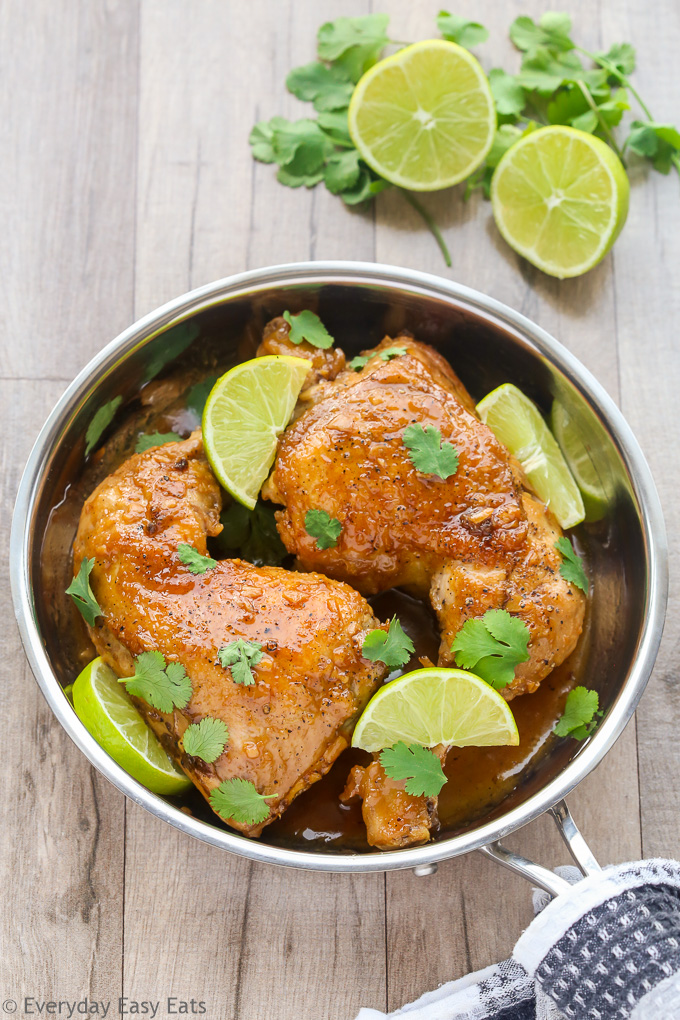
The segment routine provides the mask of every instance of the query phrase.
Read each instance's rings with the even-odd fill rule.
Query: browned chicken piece
[[[398,585],[418,596],[429,597],[439,619],[442,638],[439,665],[451,664],[451,641],[467,619],[482,616],[489,608],[503,608],[522,619],[530,630],[529,658],[502,693],[507,698],[536,689],[542,679],[573,651],[582,628],[585,596],[559,574],[560,557],[553,547],[561,532],[552,515],[528,487],[517,462],[476,415],[472,399],[447,363],[433,350],[405,334],[378,344],[361,372],[345,371],[316,391],[313,406],[307,408],[280,438],[274,469],[262,494],[285,507],[277,515],[279,532],[289,552],[295,553],[301,566],[348,582],[367,595]],[[459,453],[457,472],[445,480],[415,469],[403,440],[404,429],[411,424],[432,425]],[[336,547],[321,549],[305,529],[305,515],[311,508],[322,509],[343,525]],[[406,353],[386,361],[378,355],[392,347],[405,348]],[[394,846],[402,843],[386,832],[375,845]],[[369,831],[377,829],[368,817]]]
[[[284,811],[294,798],[325,774],[349,741],[355,720],[387,670],[362,658],[363,636],[379,624],[363,597],[346,584],[312,573],[303,574],[272,567],[257,568],[240,560],[224,560],[202,574],[193,574],[178,558],[178,543],[188,543],[204,556],[207,537],[219,534],[220,491],[205,458],[199,432],[185,441],[167,444],[132,457],[98,486],[83,508],[74,547],[74,567],[77,572],[84,557],[96,559],[90,582],[103,613],[90,632],[98,652],[121,677],[134,674],[133,656],[158,649],[167,660],[183,664],[194,690],[187,708],[163,714],[136,697],[136,705],[168,751],[206,798],[224,779],[238,777],[252,782],[260,793],[271,795],[269,816],[263,823],[250,825],[226,818],[230,825],[253,837]],[[187,726],[208,716],[225,721],[229,735],[226,748],[213,765],[184,753],[182,738]],[[263,658],[253,668],[254,684],[240,685],[218,661],[218,648],[238,638],[262,645]]]

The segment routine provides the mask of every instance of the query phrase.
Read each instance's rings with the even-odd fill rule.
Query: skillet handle
[[[510,850],[497,840],[480,848],[480,852],[548,892],[553,897],[571,888],[570,884],[550,870]],[[602,870],[576,825],[564,799],[549,810],[575,863],[581,871],[584,877],[598,872]]]

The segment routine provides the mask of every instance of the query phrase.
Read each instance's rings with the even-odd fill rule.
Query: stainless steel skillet
[[[171,302],[137,322],[104,348],[71,384],[50,415],[30,455],[17,496],[11,539],[11,579],[15,609],[26,653],[37,680],[56,717],[82,752],[113,784],[152,813],[194,837],[253,860],[319,871],[366,872],[412,868],[425,875],[444,859],[478,848],[555,894],[564,884],[551,872],[504,849],[498,840],[547,810],[552,812],[574,857],[585,871],[598,868],[562,800],[598,764],[631,718],[651,672],[662,633],[667,593],[667,548],[662,513],[650,471],[631,430],[610,397],[578,360],[534,323],[491,298],[445,280],[414,271],[366,263],[318,262],[278,266],[245,273],[198,289]],[[354,352],[403,327],[442,350],[475,397],[506,381],[514,381],[546,411],[556,396],[566,405],[598,477],[603,499],[598,521],[585,525],[595,581],[591,607],[590,644],[584,682],[599,691],[604,715],[594,735],[581,744],[571,740],[558,743],[506,804],[463,831],[442,831],[429,845],[392,852],[330,852],[268,844],[266,834],[256,842],[190,815],[139,785],[102,750],[77,719],[61,687],[67,680],[58,635],[49,624],[49,595],[41,562],[43,549],[60,542],[68,557],[72,535],[61,533],[52,511],[81,472],[88,428],[98,410],[120,396],[121,409],[136,398],[142,384],[178,365],[200,363],[208,349],[219,349],[225,360],[249,357],[258,331],[271,316],[304,307],[315,307],[344,349]]]

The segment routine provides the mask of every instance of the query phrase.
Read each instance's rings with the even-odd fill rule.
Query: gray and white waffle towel
[[[680,1020],[680,862],[656,859],[610,867],[585,879],[574,869],[557,869],[572,881],[579,876],[571,890],[548,902],[547,894],[534,892],[534,905],[540,912],[515,945],[512,958],[445,985],[390,1014],[363,1008],[355,1020],[497,1020],[665,1020]]]

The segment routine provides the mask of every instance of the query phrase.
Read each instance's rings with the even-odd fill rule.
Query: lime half
[[[370,752],[377,752],[400,741],[430,747],[440,744],[451,746],[479,746],[518,745],[519,737],[515,720],[507,703],[499,693],[474,674],[458,669],[429,668],[415,671],[384,685],[374,696],[364,710],[354,730],[352,745]]]
[[[208,397],[203,414],[202,425],[203,440],[207,457],[220,484],[239,502],[251,509],[255,507],[260,489],[267,477],[275,457],[278,438],[288,423],[311,363],[307,360],[291,356],[264,356],[237,365],[218,380]]]
[[[513,384],[503,384],[487,395],[476,407],[481,420],[486,423],[495,435],[519,461],[529,482],[543,501],[549,506],[562,528],[570,528],[584,520],[585,512],[582,497],[557,443],[535,404]]]
[[[165,795],[180,794],[191,788],[192,783],[175,765],[163,749],[155,735],[148,727],[124,690],[113,671],[99,656],[84,668],[73,684],[73,703],[76,714],[99,745],[134,778],[154,793]]]
[[[491,195],[494,218],[501,234],[513,249],[544,272],[559,278],[579,276],[595,266],[610,249],[626,220],[629,198],[629,182],[622,164],[611,148],[600,139],[570,127],[555,125],[541,128],[525,136],[512,146],[501,159],[492,178]]]
[[[576,422],[565,405],[557,400],[553,402],[550,421],[553,433],[562,451],[582,495],[585,511],[586,521],[596,521],[605,516],[609,506],[609,497],[595,465],[590,444],[585,441]]]
[[[418,191],[428,191],[449,187],[468,177],[484,160],[494,139],[496,127],[495,109],[488,81],[479,63],[470,52],[450,41],[428,40],[408,46],[377,64],[364,74],[355,89],[349,107],[348,120],[351,137],[365,162],[385,179],[398,186]]]

